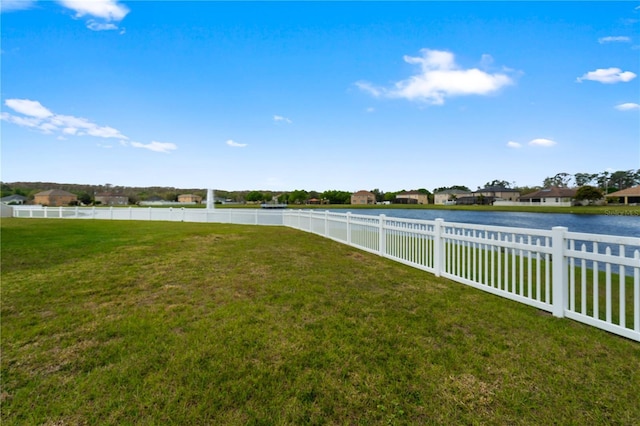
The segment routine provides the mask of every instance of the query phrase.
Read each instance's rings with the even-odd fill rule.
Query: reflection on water
[[[441,218],[449,222],[454,222],[474,224],[542,229],[550,230],[554,226],[562,226],[567,227],[569,231],[635,237],[640,237],[640,215],[588,215],[514,212],[491,212],[473,211],[414,209],[363,209],[359,210],[339,209],[333,209],[329,211],[344,212],[350,211],[354,214],[371,215],[377,215],[384,214],[390,217],[429,220]]]

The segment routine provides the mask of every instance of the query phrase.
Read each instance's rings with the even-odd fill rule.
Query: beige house
[[[202,201],[202,197],[194,194],[183,194],[178,196],[178,202],[181,203],[200,204]]]
[[[640,185],[628,188],[608,194],[607,194],[606,198],[618,198],[620,203],[627,205],[630,204],[640,204]]]
[[[66,191],[53,189],[35,194],[33,203],[51,207],[66,206],[77,202],[77,196],[73,194]]]
[[[577,190],[572,188],[550,187],[531,193],[519,197],[519,201],[524,204],[547,206],[570,206],[576,194]]]
[[[368,191],[362,190],[351,195],[351,204],[376,204],[376,198],[374,193]]]
[[[449,190],[445,190],[434,194],[434,204],[438,205],[451,204],[455,204],[456,199],[460,197],[470,196],[471,194],[470,192],[456,189],[451,189]]]
[[[423,205],[429,204],[428,195],[417,191],[406,191],[396,195],[396,202],[400,204],[425,204]]]

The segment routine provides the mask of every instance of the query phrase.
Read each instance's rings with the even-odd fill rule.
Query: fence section
[[[283,225],[320,235],[494,294],[547,311],[558,317],[567,317],[640,342],[640,238],[611,236],[570,232],[563,227],[544,230],[451,223],[438,219],[434,221],[390,218],[383,215],[377,216],[323,212],[286,210],[283,214]]]
[[[282,212],[265,210],[249,209],[217,209],[175,208],[171,207],[167,208],[108,207],[55,207],[25,208],[13,206],[14,217],[38,218],[64,218],[87,219],[128,220],[173,221],[196,222],[209,222],[254,225],[282,225]]]
[[[307,210],[212,209],[158,208],[84,208],[78,207],[32,208],[14,206],[14,217],[126,220],[149,220],[228,223],[254,225],[282,225],[317,234],[491,293],[547,311],[558,317],[567,317],[640,342],[640,238],[569,232],[567,228],[561,227],[545,230],[452,223],[439,219],[432,221]]]

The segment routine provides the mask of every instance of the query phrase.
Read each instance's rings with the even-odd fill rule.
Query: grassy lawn
[[[3,218],[1,236],[1,424],[441,424],[636,424],[640,416],[640,344],[573,321],[554,318],[530,308],[322,238],[283,227],[258,227],[215,224]]]

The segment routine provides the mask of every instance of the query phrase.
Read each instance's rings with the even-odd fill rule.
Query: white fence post
[[[379,254],[384,257],[385,257],[386,253],[386,241],[385,228],[386,216],[382,213],[379,218]]]
[[[434,274],[438,277],[442,276],[441,275],[444,256],[444,252],[443,229],[444,219],[438,218],[435,221],[434,233],[433,260]]]
[[[552,314],[556,317],[564,317],[568,298],[568,283],[567,279],[568,271],[567,260],[565,257],[565,233],[569,229],[565,227],[553,227],[552,230],[552,290]]]
[[[351,212],[347,212],[346,215],[347,244],[351,246],[352,245],[351,232]]]

